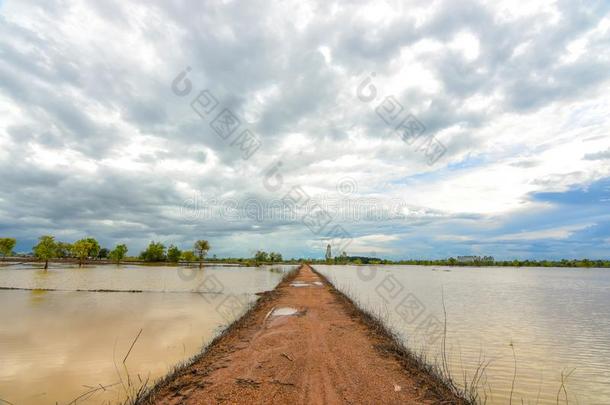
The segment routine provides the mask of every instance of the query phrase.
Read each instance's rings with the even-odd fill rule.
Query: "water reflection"
[[[49,291],[36,289],[35,290],[31,290],[30,297],[30,303],[32,304],[36,304],[44,302],[46,296],[48,292]]]

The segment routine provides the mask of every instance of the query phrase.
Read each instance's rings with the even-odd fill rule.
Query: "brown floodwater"
[[[610,269],[530,268],[486,268],[407,266],[315,266],[340,289],[356,299],[363,306],[381,315],[386,323],[416,352],[425,354],[430,363],[442,364],[444,352],[448,367],[458,385],[464,386],[464,381],[472,381],[480,365],[486,365],[482,378],[477,385],[481,398],[489,404],[610,404]],[[443,335],[446,339],[443,352]]]
[[[274,266],[274,271],[267,268],[229,268],[215,267],[180,269],[172,267],[126,266],[88,266],[84,268],[53,267],[46,273],[40,269],[26,266],[0,267],[0,288],[19,288],[24,290],[0,290],[0,399],[15,404],[30,404],[107,403],[120,403],[135,389],[164,375],[176,365],[192,357],[229,323],[238,317],[257,298],[254,293],[275,288],[287,266]],[[142,293],[75,291],[80,290],[142,290]]]

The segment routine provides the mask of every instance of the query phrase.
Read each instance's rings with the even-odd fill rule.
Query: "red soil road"
[[[448,393],[439,398],[438,389],[432,389],[433,379],[417,370],[408,370],[395,356],[383,354],[378,348],[386,338],[376,335],[350,307],[351,303],[334,291],[333,287],[304,264],[294,280],[282,282],[274,291],[261,298],[255,309],[239,322],[200,358],[169,381],[161,385],[145,402],[160,404],[215,404],[219,403],[310,404],[418,404],[461,403],[458,399]],[[292,306],[300,311],[296,316],[269,316],[270,310]],[[296,288],[290,284],[300,282],[310,285]]]

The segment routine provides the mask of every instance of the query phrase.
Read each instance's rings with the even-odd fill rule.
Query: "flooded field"
[[[414,351],[425,353],[430,361],[441,362],[444,325],[443,298],[447,315],[446,354],[448,366],[458,384],[471,380],[481,364],[487,366],[478,391],[491,404],[505,404],[512,403],[537,404],[606,404],[610,402],[610,271],[606,269],[527,268],[464,268],[409,266],[314,266],[339,288],[358,300],[364,307],[386,316],[386,321]]]
[[[127,266],[51,267],[48,272],[29,266],[0,267],[0,287],[9,289],[0,290],[0,399],[16,404],[94,403],[118,403],[126,398],[127,393],[147,380],[152,381],[166,374],[172,367],[194,355],[222,329],[241,314],[256,297],[255,293],[275,288],[287,266],[252,268],[228,268],[208,266],[201,270],[194,268]]]

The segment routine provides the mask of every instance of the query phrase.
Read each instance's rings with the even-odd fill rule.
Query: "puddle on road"
[[[298,309],[290,307],[280,307],[282,308],[277,308],[272,311],[271,316],[288,316],[295,315],[298,313]]]
[[[296,283],[291,283],[290,286],[295,287],[305,287],[310,286],[310,284],[301,282],[294,282]]]
[[[323,283],[319,281],[315,281],[311,283],[301,282],[302,281],[298,281],[290,284],[291,287],[306,287],[317,286],[321,286],[325,285]]]

